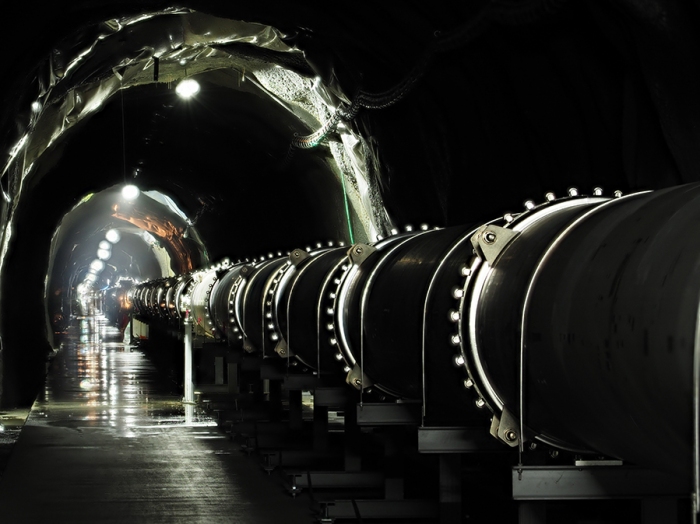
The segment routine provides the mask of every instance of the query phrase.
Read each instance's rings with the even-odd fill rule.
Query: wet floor
[[[122,342],[120,332],[99,318],[83,318],[75,321],[51,365],[44,389],[32,408],[0,481],[0,523],[22,523],[226,523],[246,524],[287,523],[311,523],[313,519],[306,502],[288,496],[281,485],[265,475],[254,461],[239,452],[236,445],[218,430],[215,423],[192,408],[186,413],[175,385],[155,369],[143,352]]]

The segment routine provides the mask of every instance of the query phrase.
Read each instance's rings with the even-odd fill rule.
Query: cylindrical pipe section
[[[245,340],[244,347],[248,351],[256,350],[261,352],[266,356],[273,356],[276,341],[270,339],[267,326],[271,321],[271,317],[267,317],[272,298],[269,294],[270,288],[277,272],[289,261],[287,257],[282,257],[264,261],[256,265],[251,275],[247,276],[247,282],[242,291],[241,302],[241,326]]]
[[[240,332],[232,318],[235,313],[234,309],[235,305],[235,294],[240,284],[242,277],[241,270],[247,266],[241,264],[232,266],[226,270],[226,272],[217,279],[211,292],[210,301],[210,314],[214,324],[213,331],[217,339],[222,340],[227,340],[230,345],[235,345],[241,336]]]
[[[425,330],[440,331],[432,324],[443,324],[447,318],[447,308],[436,316],[430,296],[443,290],[430,285],[438,270],[454,264],[449,258],[460,259],[461,251],[453,252],[452,247],[469,234],[470,228],[458,227],[393,237],[377,244],[367,258],[353,259],[353,267],[348,273],[339,296],[336,327],[344,350],[351,355],[348,359],[353,365],[358,365],[376,387],[398,396],[422,400],[424,385],[423,376],[427,361],[437,360],[445,366],[437,364],[436,373],[445,373],[442,377],[434,377],[438,382],[451,380],[459,385],[464,375],[452,365],[452,354],[456,352],[451,348],[447,334],[436,340],[431,340],[425,348],[423,343]],[[462,250],[471,250],[468,241]]]
[[[214,284],[218,278],[216,269],[211,268],[205,271],[197,272],[193,277],[193,283],[189,291],[191,312],[191,316],[193,323],[193,327],[195,334],[209,338],[214,338],[214,321],[211,317],[210,312],[209,301]]]
[[[491,433],[513,447],[533,439],[565,449],[603,454],[689,476],[693,457],[694,398],[699,392],[692,373],[698,350],[697,338],[700,297],[700,250],[691,239],[700,223],[700,185],[693,185],[617,198],[574,196],[548,201],[476,228],[459,227],[399,234],[374,244],[322,250],[250,264],[238,264],[219,273],[181,277],[165,295],[166,311],[194,308],[197,317],[206,309],[218,338],[241,341],[246,351],[259,350],[266,356],[283,355],[282,348],[318,373],[348,373],[347,381],[362,390],[371,386],[400,397],[423,402],[423,423],[437,425],[471,423],[476,412],[492,416]],[[152,317],[156,284],[146,282],[133,295],[136,314]]]
[[[693,378],[694,358],[697,351],[698,309],[700,302],[700,245],[694,241],[696,231],[700,232],[700,186],[695,184],[618,199],[596,209],[561,234],[542,257],[537,272],[531,277],[531,288],[523,315],[525,328],[524,369],[526,383],[524,416],[527,424],[540,432],[634,462],[652,465],[689,476],[693,442],[693,399],[698,387]]]
[[[472,270],[468,275],[461,275],[455,270],[454,288],[449,292],[455,296],[454,307],[460,309],[461,327],[458,333],[467,369],[479,395],[484,398],[492,410],[499,412],[505,407],[512,412],[516,411],[519,397],[519,348],[521,313],[530,277],[536,269],[542,254],[563,229],[590,210],[597,207],[608,199],[582,197],[548,202],[521,215],[511,222],[500,221],[489,224],[472,235],[474,242],[467,248],[475,247],[478,254],[462,253],[463,259]]]
[[[332,308],[337,285],[333,281],[333,274],[343,270],[342,266],[349,267],[349,262],[345,247],[310,252],[303,261],[297,263],[285,274],[286,278],[277,293],[275,318],[290,353],[308,367],[315,370],[321,375],[342,372],[342,356],[338,358],[338,351],[334,344]]]

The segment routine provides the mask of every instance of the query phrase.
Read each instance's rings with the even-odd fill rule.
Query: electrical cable
[[[524,4],[507,2],[503,0],[492,0],[469,22],[457,30],[443,34],[436,31],[434,40],[421,54],[409,74],[392,87],[379,93],[372,93],[361,90],[355,95],[349,107],[341,103],[329,120],[317,130],[309,135],[301,136],[295,133],[281,167],[285,169],[293,157],[295,149],[312,149],[319,145],[327,136],[335,131],[341,120],[348,122],[356,118],[361,108],[370,109],[384,109],[393,105],[403,99],[426,73],[436,54],[448,52],[464,46],[478,37],[495,21],[502,24],[519,25],[535,22],[559,9],[568,0],[532,0]],[[346,216],[350,242],[354,244],[354,238],[345,183],[345,177],[343,173],[342,182]]]
[[[424,75],[436,54],[451,51],[464,46],[478,37],[494,22],[512,25],[520,25],[533,23],[557,11],[567,0],[532,0],[524,4],[507,2],[503,0],[493,0],[480,11],[475,17],[462,27],[449,33],[444,34],[437,32],[435,39],[420,56],[408,75],[391,88],[378,93],[371,93],[360,89],[347,109],[342,104],[328,121],[315,132],[306,136],[295,135],[292,141],[294,148],[309,149],[317,146],[326,136],[335,130],[341,119],[345,121],[352,121],[359,112],[360,108],[373,109],[384,109],[403,99]]]
[[[123,173],[124,183],[126,183],[126,139],[125,126],[124,97],[123,93],[124,89],[123,84],[120,88],[121,109],[122,139],[122,151],[123,169]]]
[[[344,173],[341,169],[341,186],[342,184],[344,202],[345,212],[348,228],[349,240],[351,244],[355,243],[354,239],[354,235],[350,213],[349,206],[348,196],[346,186],[346,178]]]

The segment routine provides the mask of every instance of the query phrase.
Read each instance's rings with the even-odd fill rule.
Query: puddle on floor
[[[4,471],[14,446],[19,437],[22,428],[30,412],[29,408],[20,409],[5,411],[0,411],[0,478]]]
[[[131,438],[152,435],[169,428],[217,426],[215,422],[197,406],[183,405],[181,396],[174,390],[174,385],[164,380],[164,375],[138,347],[124,341],[123,333],[101,316],[75,318],[60,340],[60,346],[50,357],[51,361],[45,383],[31,409],[0,412],[0,478],[5,469],[15,443],[19,437],[23,426],[40,426],[61,427],[78,432],[91,431],[109,433],[117,437]]]

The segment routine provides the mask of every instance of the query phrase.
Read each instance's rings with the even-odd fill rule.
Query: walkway
[[[0,484],[0,522],[8,524],[59,523],[167,523],[304,524],[313,522],[306,500],[294,500],[220,432],[211,421],[204,419],[186,421],[180,402],[180,397],[156,371],[141,351],[117,341],[118,331],[98,319],[88,318],[76,321],[57,356],[53,360],[44,390],[35,403],[13,451]]]

